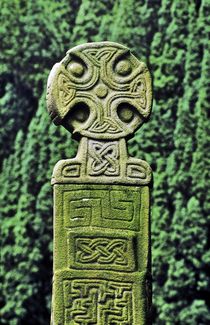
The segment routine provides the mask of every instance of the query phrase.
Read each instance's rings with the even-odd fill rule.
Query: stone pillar
[[[150,75],[145,64],[137,59],[128,48],[116,43],[108,42],[82,44],[68,51],[64,59],[53,67],[48,82],[47,106],[54,123],[63,125],[80,142],[76,158],[58,161],[54,169],[52,181],[54,192],[54,267],[52,313],[52,325],[138,325],[149,324],[150,305],[151,299],[149,194],[149,184],[151,180],[151,169],[145,161],[130,157],[127,152],[126,139],[132,136],[135,130],[146,121],[150,113],[152,100]]]

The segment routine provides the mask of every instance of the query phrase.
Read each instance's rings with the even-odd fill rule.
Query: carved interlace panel
[[[128,262],[126,255],[127,251],[127,244],[125,239],[115,239],[105,238],[77,238],[75,245],[77,249],[76,256],[76,262],[87,264],[88,263],[96,263],[103,266],[110,264],[117,265],[126,265]]]
[[[79,234],[77,230],[71,230],[68,234],[67,241],[68,245],[68,267],[73,269],[96,270],[110,270],[120,272],[131,272],[137,269],[136,261],[135,244],[135,236],[128,233],[123,235],[117,234],[111,231],[104,233],[100,230],[101,231],[95,231],[94,233],[88,230],[83,232],[83,234]]]
[[[117,141],[113,142],[105,142],[107,143],[96,141],[91,140],[89,141],[88,156],[88,169],[89,175],[94,176],[102,175],[111,176],[119,176],[120,171],[119,156],[119,146]]]

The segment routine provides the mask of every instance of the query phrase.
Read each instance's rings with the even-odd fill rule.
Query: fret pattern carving
[[[111,325],[133,325],[132,287],[132,283],[125,283],[113,281],[108,281],[101,279],[86,280],[82,279],[76,279],[78,280],[66,281],[63,282],[65,313],[65,325],[86,325],[91,324],[98,325],[102,324]]]
[[[134,189],[117,190],[113,189],[107,190],[98,189],[97,191],[85,190],[73,190],[64,192],[62,201],[63,207],[64,224],[66,228],[84,227],[88,226],[97,227],[119,229],[139,230],[140,208],[140,192],[138,188]]]

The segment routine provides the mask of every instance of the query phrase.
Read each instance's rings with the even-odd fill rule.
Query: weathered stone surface
[[[83,44],[70,50],[62,61],[54,66],[49,77],[47,102],[49,112],[55,124],[60,124],[72,132],[73,136],[80,141],[77,157],[60,161],[56,164],[53,174],[52,183],[54,187],[54,271],[52,324],[57,325],[123,325],[134,325],[149,324],[150,295],[150,231],[149,208],[149,185],[151,178],[151,170],[147,162],[127,156],[126,139],[148,118],[151,108],[151,82],[149,73],[145,64],[141,62],[124,46],[110,42]]]

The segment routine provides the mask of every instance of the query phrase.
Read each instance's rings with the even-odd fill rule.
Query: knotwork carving
[[[107,143],[91,141],[89,143],[89,162],[90,168],[88,168],[90,176],[91,175],[100,175],[102,174],[110,176],[115,175],[119,175],[119,163],[118,156],[119,158],[118,142],[109,142]]]
[[[125,254],[127,250],[127,244],[125,240],[121,239],[99,238],[84,238],[82,239],[77,239],[76,244],[77,249],[76,258],[77,261],[83,263],[92,263],[96,262],[100,264],[109,264],[111,263],[121,265],[127,265],[127,260]]]

